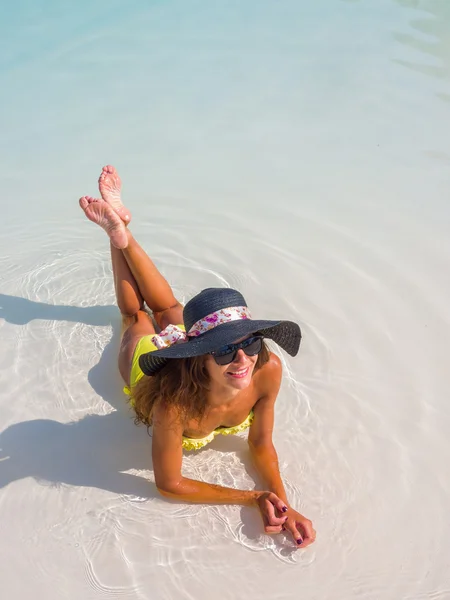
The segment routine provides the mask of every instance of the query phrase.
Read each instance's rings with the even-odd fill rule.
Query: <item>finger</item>
[[[290,532],[292,536],[297,547],[303,547],[303,543],[304,543],[303,537],[298,530],[296,526],[296,523],[292,521],[288,521],[285,525],[285,529]]]
[[[301,522],[297,522],[297,529],[301,531],[303,539],[303,542],[301,546],[303,548],[308,546],[314,542],[316,538],[316,532],[312,526],[311,522],[307,521],[306,523]]]
[[[303,538],[308,538],[314,540],[316,536],[316,533],[313,527],[312,522],[306,519],[303,521],[297,521],[296,524],[297,527],[301,533]]]
[[[313,543],[314,541],[313,539],[305,538],[303,538],[303,542],[300,544],[296,543],[297,547],[303,549],[307,547]]]
[[[282,525],[276,526],[267,525],[266,527],[265,525],[265,532],[269,534],[276,534],[281,532],[282,528]]]
[[[273,503],[268,498],[265,503],[266,515],[267,519],[270,525],[282,525],[286,520],[288,516],[283,516],[277,517],[275,511],[275,507]]]
[[[275,506],[280,513],[285,513],[288,509],[288,508],[285,504],[276,494],[272,493],[268,496],[269,501]]]

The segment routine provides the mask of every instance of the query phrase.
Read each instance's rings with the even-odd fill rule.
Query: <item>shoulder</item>
[[[274,353],[270,352],[269,361],[260,369],[259,373],[266,377],[272,377],[275,375],[279,375],[281,378],[282,370],[282,366],[280,358]]]
[[[182,432],[184,428],[184,420],[177,406],[171,405],[168,406],[158,402],[153,411],[152,420],[153,430],[158,429]]]
[[[255,374],[255,383],[257,386],[259,395],[263,396],[274,393],[277,393],[281,383],[282,373],[282,366],[280,358],[271,351],[268,362]]]

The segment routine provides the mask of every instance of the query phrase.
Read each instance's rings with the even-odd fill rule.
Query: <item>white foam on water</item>
[[[0,249],[0,435],[1,587],[7,597],[160,599],[271,598],[407,600],[450,598],[449,440],[450,425],[448,356],[450,277],[449,141],[450,8],[444,0],[407,0],[294,2],[180,1],[131,4],[98,0],[61,6],[58,2],[10,4],[1,21],[0,175],[2,182]],[[83,217],[76,200],[83,194],[95,194],[100,167],[110,162],[118,167],[124,183],[124,199],[134,215],[132,230],[184,302],[209,285],[240,288],[256,318],[287,318],[300,322],[304,338],[297,359],[281,354],[285,374],[276,409],[275,442],[291,504],[314,521],[318,541],[305,551],[296,551],[287,536],[265,536],[254,508],[179,504],[162,499],[154,486],[150,437],[133,423],[116,366],[121,319],[116,307],[106,235]],[[202,451],[186,454],[182,470],[190,476],[246,490],[260,484],[250,463],[245,435],[217,439]]]

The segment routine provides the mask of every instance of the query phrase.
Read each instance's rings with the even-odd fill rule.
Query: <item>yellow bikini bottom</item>
[[[195,450],[203,447],[212,441],[218,435],[229,435],[236,434],[250,427],[254,417],[253,411],[251,411],[247,418],[241,424],[231,427],[219,427],[212,432],[207,436],[203,438],[190,438],[183,436],[182,441],[182,447],[186,450]],[[133,356],[130,377],[130,386],[126,386],[122,389],[128,396],[132,397],[132,390],[144,374],[139,365],[139,358],[142,354],[156,350],[158,349],[151,340],[151,335],[140,338],[136,346]],[[130,402],[133,407],[133,399],[131,398]],[[182,324],[177,326],[184,329]]]

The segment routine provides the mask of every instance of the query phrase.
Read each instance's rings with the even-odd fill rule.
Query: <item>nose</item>
[[[233,362],[236,363],[240,364],[244,364],[246,361],[247,357],[245,353],[242,349],[239,349]]]

